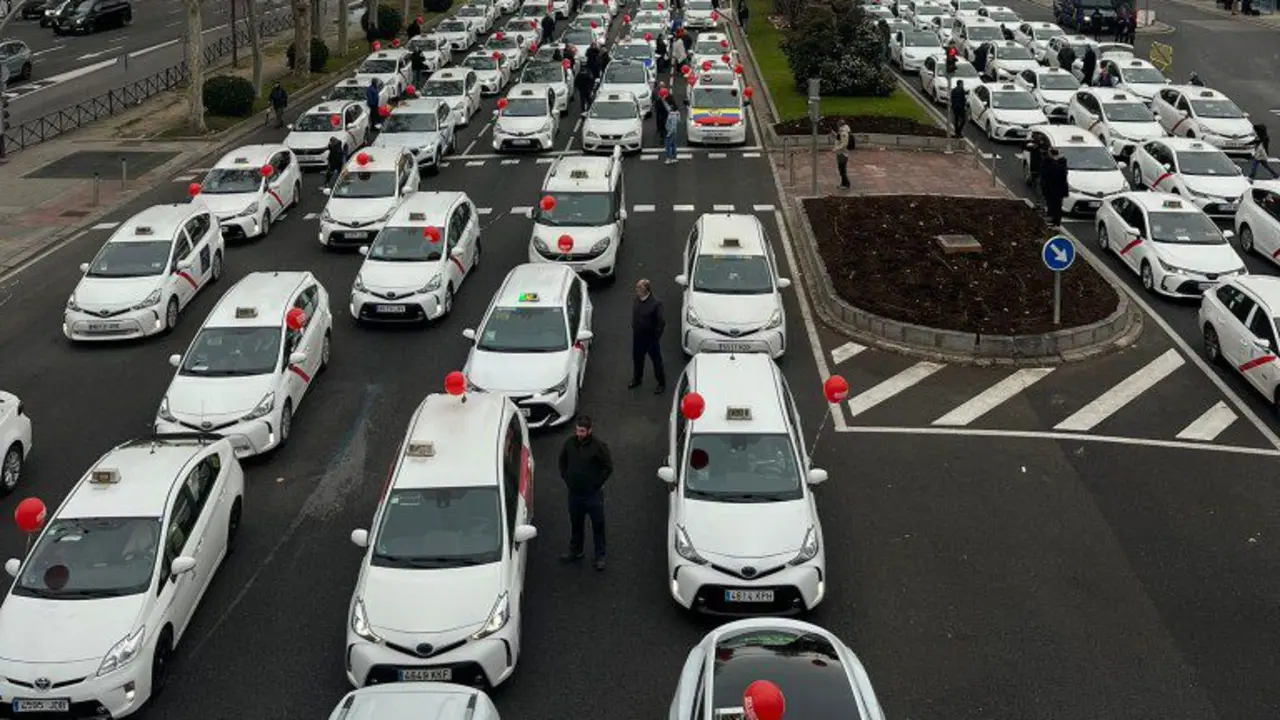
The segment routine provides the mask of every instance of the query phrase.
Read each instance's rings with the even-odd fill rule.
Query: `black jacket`
[[[341,170],[346,160],[342,145],[342,143],[335,138],[328,144],[327,164],[330,169],[337,170]]]
[[[425,70],[426,66],[426,62],[421,52],[413,51],[411,57],[411,67],[415,73],[419,73]]]
[[[585,95],[589,95],[595,87],[595,81],[592,74],[585,68],[577,74],[574,81],[574,85],[578,92]]]
[[[585,54],[586,66],[593,74],[597,74],[600,69],[600,51],[597,46],[593,45],[586,50]]]
[[[541,22],[541,29],[544,37],[549,38],[554,34],[556,23],[555,19],[550,15],[545,15]]]
[[[558,461],[560,474],[570,492],[579,495],[589,495],[598,492],[612,475],[614,465],[607,445],[592,435],[584,443],[574,436],[567,438],[561,449]]]
[[[416,21],[409,24],[406,29],[406,38],[411,39],[417,36],[421,33],[421,26]]]
[[[288,101],[288,97],[287,93],[282,86],[276,85],[272,90],[269,97],[270,103],[274,108],[283,108],[287,106]]]
[[[658,340],[665,328],[662,303],[651,294],[643,300],[637,297],[633,304],[632,323],[633,337],[637,340]]]
[[[1042,192],[1045,198],[1065,198],[1068,192],[1068,168],[1064,158],[1047,158],[1042,162],[1040,174]]]
[[[1087,49],[1082,61],[1082,73],[1086,81],[1092,81],[1094,72],[1096,69],[1098,59],[1096,53],[1091,46]],[[1069,71],[1071,68],[1063,68]]]
[[[967,91],[961,85],[957,84],[951,91],[950,98],[952,116],[962,118],[967,116]]]

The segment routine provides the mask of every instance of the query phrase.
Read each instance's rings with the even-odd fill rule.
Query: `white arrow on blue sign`
[[[1042,259],[1046,267],[1053,272],[1059,273],[1068,269],[1074,262],[1076,255],[1076,247],[1070,238],[1063,236],[1055,236],[1047,241],[1042,248]]]

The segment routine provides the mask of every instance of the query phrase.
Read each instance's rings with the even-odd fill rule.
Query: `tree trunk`
[[[188,96],[188,125],[190,130],[197,133],[204,133],[207,129],[205,122],[203,100],[204,75],[202,38],[203,30],[201,7],[203,0],[183,0],[187,17],[187,32],[185,45],[187,69],[189,73]]]
[[[321,0],[311,0],[311,36],[314,38],[323,39],[323,20],[322,15]]]
[[[402,13],[402,22],[406,27],[410,23],[413,16],[412,11],[412,4],[411,0],[403,0]]]
[[[250,42],[252,70],[252,82],[256,94],[261,94],[263,85],[263,55],[260,28],[261,17],[259,11],[257,0],[247,0],[246,4],[248,37]]]
[[[378,4],[377,0],[367,0],[366,4],[367,24],[368,29],[371,30],[378,28],[378,15],[377,10]]]
[[[309,0],[294,0],[293,10],[294,22],[294,36],[295,58],[293,73],[297,79],[307,79],[310,75],[311,53],[311,10]]]
[[[345,57],[349,43],[348,30],[349,32],[349,17],[350,13],[349,0],[338,0],[337,56]]]

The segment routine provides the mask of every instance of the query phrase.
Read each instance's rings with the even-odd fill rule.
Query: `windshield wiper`
[[[686,487],[686,497],[690,499],[711,500],[713,501],[719,499],[720,495]]]
[[[752,503],[775,502],[783,499],[774,494],[750,493],[724,493],[722,494],[716,494],[715,498],[721,501],[735,503]]]
[[[29,587],[25,586],[18,586],[21,591],[38,597],[52,599],[90,599],[106,597],[114,597],[126,594],[126,591],[118,589],[102,589],[56,590]]]
[[[417,557],[407,558],[410,564],[417,567],[439,567],[443,566],[460,567],[478,566],[485,563],[479,560],[470,558],[450,557],[445,557]]]

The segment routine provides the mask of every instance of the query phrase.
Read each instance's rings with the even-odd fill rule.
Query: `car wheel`
[[[1098,240],[1100,248],[1105,251],[1110,249],[1109,234],[1104,224],[1099,224],[1098,229]]]
[[[321,356],[319,367],[321,371],[325,370],[329,364],[331,356],[331,333],[326,331],[322,341]]]
[[[1143,176],[1140,167],[1135,163],[1132,167],[1131,171],[1132,181],[1131,180],[1132,185],[1135,190],[1143,190],[1145,189]]]
[[[21,81],[29,81],[32,75],[32,65],[29,63],[25,63],[20,70],[18,78]]]
[[[223,257],[220,251],[214,254],[211,267],[211,281],[216,282],[221,279],[223,272]]]
[[[287,442],[291,432],[292,418],[292,407],[291,400],[287,400],[282,410],[280,421],[280,441],[276,447],[283,447]]]
[[[0,495],[8,495],[16,488],[21,478],[23,463],[23,451],[19,443],[13,443],[6,452],[3,459],[3,463],[0,467]]]
[[[225,554],[229,556],[234,553],[240,524],[242,509],[242,501],[238,497],[234,502],[228,518],[227,535]]]
[[[468,275],[479,267],[481,263],[482,251],[482,246],[478,237],[477,239],[471,267],[468,271]]]
[[[264,238],[268,236],[271,228],[271,216],[269,210],[264,210],[260,222],[260,226],[261,230],[258,237],[260,238]]]
[[[1207,361],[1211,364],[1217,364],[1221,362],[1221,352],[1220,341],[1215,329],[1211,325],[1206,323],[1203,330],[1204,355]]]
[[[301,188],[301,183],[299,181],[295,183],[293,190],[293,195],[290,203],[288,207],[290,209],[296,208],[300,204]]]
[[[178,301],[176,297],[170,298],[166,309],[165,322],[165,331],[172,331],[176,326],[180,317]]]
[[[1141,266],[1140,271],[1141,282],[1145,290],[1154,294],[1155,290],[1154,276],[1151,264],[1144,260]]]
[[[169,627],[165,627],[157,641],[152,660],[151,673],[151,697],[158,697],[166,687],[169,678],[170,662],[172,655],[172,632]]]
[[[1241,250],[1246,254],[1255,252],[1254,238],[1252,229],[1247,225],[1242,225],[1240,232],[1240,242]]]
[[[443,311],[441,318],[448,317],[451,313],[453,308],[454,292],[453,287],[451,283],[446,289],[443,305]]]

